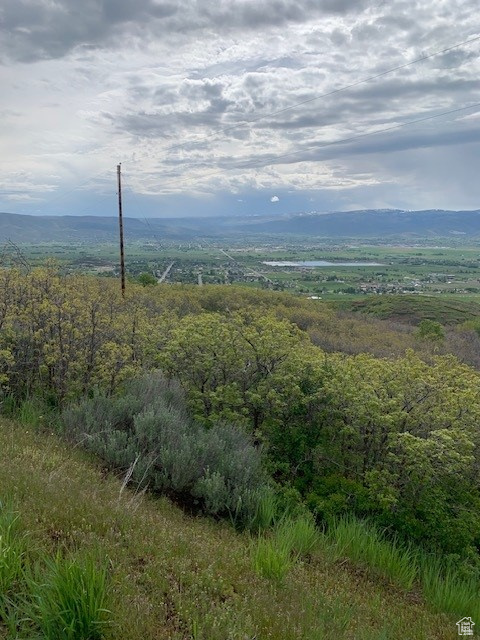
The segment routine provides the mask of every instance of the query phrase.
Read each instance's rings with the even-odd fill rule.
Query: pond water
[[[370,266],[385,266],[380,263],[374,262],[357,262],[353,261],[349,262],[333,262],[321,260],[314,260],[312,261],[264,261],[261,263],[268,266],[281,267],[355,267],[359,266],[363,267]]]

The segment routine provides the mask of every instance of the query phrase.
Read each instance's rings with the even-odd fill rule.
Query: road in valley
[[[157,281],[159,284],[163,282],[164,282],[175,262],[171,262],[167,267],[163,273]]]
[[[235,262],[238,266],[246,271],[248,271],[257,277],[261,279],[263,279],[271,284],[273,284],[272,280],[267,277],[263,274],[243,265],[237,261],[234,257],[229,254],[225,251],[225,250],[221,249],[219,250],[228,258],[232,261]]]

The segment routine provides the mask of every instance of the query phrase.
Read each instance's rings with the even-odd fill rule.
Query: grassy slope
[[[225,524],[217,524],[202,518],[188,517],[166,500],[135,496],[128,490],[121,494],[121,481],[109,474],[80,451],[73,451],[53,436],[40,436],[4,420],[0,424],[0,497],[12,496],[19,509],[22,526],[29,531],[35,547],[54,551],[61,544],[76,553],[78,549],[99,548],[110,557],[113,594],[112,606],[115,622],[109,637],[123,640],[142,639],[266,640],[315,639],[329,640],[444,639],[455,637],[455,620],[433,613],[415,596],[407,594],[343,562],[336,563],[318,554],[311,562],[295,566],[283,585],[275,585],[255,574],[252,568],[248,537],[236,533]]]
[[[460,323],[469,320],[479,319],[480,315],[480,305],[478,300],[459,299],[452,296],[427,296],[390,295],[386,296],[365,297],[361,300],[336,302],[331,304],[334,308],[348,311],[368,313],[383,319],[390,319],[411,324],[417,324],[424,319],[435,320],[447,325]]]

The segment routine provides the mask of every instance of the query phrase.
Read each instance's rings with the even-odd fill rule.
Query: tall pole
[[[117,164],[118,195],[119,222],[120,242],[120,260],[121,282],[121,292],[123,298],[125,295],[125,268],[124,245],[123,225],[122,204],[121,179],[121,164]]]

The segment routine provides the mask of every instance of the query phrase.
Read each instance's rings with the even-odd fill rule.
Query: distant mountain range
[[[197,238],[246,237],[275,237],[374,238],[403,237],[412,239],[442,237],[466,236],[470,238],[480,238],[480,210],[466,211],[426,210],[414,211],[392,210],[361,210],[345,212],[319,213],[297,213],[285,215],[264,215],[240,217],[227,216],[204,218],[154,218],[146,219],[124,218],[125,238],[132,240],[161,239],[183,241]],[[118,234],[118,220],[113,217],[79,216],[35,216],[5,213],[0,213],[0,243],[10,240],[17,243],[72,242],[107,242],[116,241]]]

